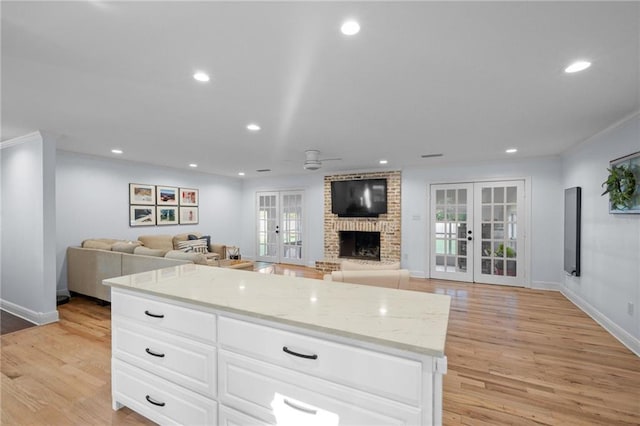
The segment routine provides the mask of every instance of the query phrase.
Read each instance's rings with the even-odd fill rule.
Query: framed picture
[[[180,207],[180,224],[198,224],[198,207]]]
[[[158,186],[156,188],[157,196],[156,194],[157,205],[178,205],[178,188],[174,187]]]
[[[157,225],[171,225],[178,224],[178,207],[172,206],[160,206],[160,204],[157,208]]]
[[[130,208],[130,226],[152,226],[156,225],[156,206],[132,205]]]
[[[130,192],[130,205],[156,205],[155,190],[155,185],[137,184],[131,183],[129,184]]]
[[[198,189],[180,188],[180,206],[197,206],[199,203]]]

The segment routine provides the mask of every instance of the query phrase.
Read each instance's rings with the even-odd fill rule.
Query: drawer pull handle
[[[317,414],[317,410],[312,409],[300,406],[289,401],[287,398],[283,399],[284,404],[296,410],[303,412],[307,414],[315,415]]]
[[[167,404],[164,402],[159,402],[155,400],[148,395],[146,395],[146,400],[150,403],[157,406],[162,407],[163,407]]]
[[[164,315],[162,314],[154,314],[150,312],[147,310],[145,310],[145,314],[148,316],[156,318],[164,318]]]
[[[161,357],[159,358],[165,357],[165,354],[161,353],[157,353],[152,351],[148,348],[145,349],[145,350],[148,354],[157,357]]]
[[[285,346],[283,346],[282,350],[286,353],[292,355],[303,358],[308,359],[314,359],[314,360],[318,358],[318,355],[314,354],[312,355],[308,355],[302,354],[292,351]]]

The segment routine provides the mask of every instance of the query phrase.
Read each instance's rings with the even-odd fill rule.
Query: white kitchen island
[[[104,284],[112,287],[112,394],[114,410],[126,406],[160,424],[211,425],[438,425],[442,423],[442,375],[446,373],[445,341],[450,303],[448,296],[188,264],[105,280]]]

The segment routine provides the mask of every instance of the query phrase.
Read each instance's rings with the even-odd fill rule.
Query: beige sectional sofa
[[[137,241],[130,241],[110,239],[91,239],[83,241],[82,247],[68,247],[67,252],[67,279],[69,291],[93,297],[105,301],[110,301],[110,289],[102,284],[102,280],[109,278],[191,263],[214,266],[218,266],[218,259],[226,257],[226,246],[222,244],[210,244],[208,248],[211,253],[188,253],[177,249],[179,242],[187,240],[189,234],[194,234],[201,238],[201,233],[189,233],[174,236],[168,235],[156,235],[140,236]]]
[[[404,269],[400,269],[400,262],[375,264],[369,263],[362,263],[344,259],[341,263],[341,270],[333,272],[324,276],[324,280],[361,284],[391,288],[398,288],[405,287],[409,282],[410,274],[408,270]]]

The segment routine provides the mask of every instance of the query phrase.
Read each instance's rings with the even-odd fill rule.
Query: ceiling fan
[[[319,170],[322,166],[322,161],[330,161],[341,160],[341,158],[320,158],[320,151],[316,150],[305,150],[305,161],[302,167],[306,170]]]

